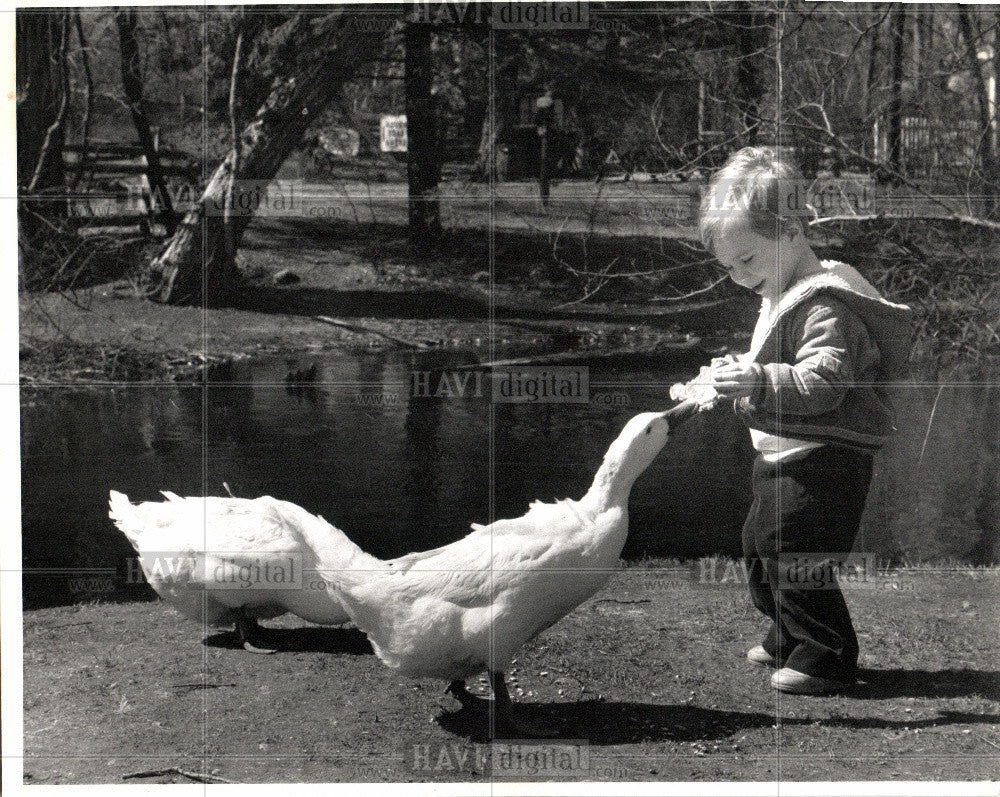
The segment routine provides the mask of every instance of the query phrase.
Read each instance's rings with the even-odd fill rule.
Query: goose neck
[[[616,506],[623,507],[627,505],[632,482],[623,471],[623,463],[617,457],[606,457],[594,478],[593,484],[582,501],[597,511],[602,511]]]

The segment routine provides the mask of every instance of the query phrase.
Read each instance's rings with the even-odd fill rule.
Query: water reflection
[[[270,494],[322,515],[376,556],[389,557],[450,542],[490,517],[491,457],[489,382],[477,384],[474,372],[452,370],[472,362],[471,356],[455,352],[380,352],[235,364],[224,380],[210,385],[120,386],[115,388],[26,390],[22,393],[22,473],[24,592],[27,607],[92,598],[137,598],[149,594],[143,586],[124,584],[125,562],[132,549],[107,518],[108,489],[121,490],[135,500],[156,500],[162,488],[184,495],[224,494],[223,481],[241,498]],[[899,433],[880,457],[860,543],[865,549],[910,560],[949,557],[978,562],[997,561],[1000,536],[1000,387],[988,385],[898,388]],[[632,414],[666,406],[668,384],[689,374],[669,364],[629,371],[595,361],[590,370],[591,394],[617,397],[615,402],[493,404],[492,483],[496,517],[522,514],[530,501],[580,496],[587,488],[607,446]],[[682,428],[633,490],[626,557],[649,555],[686,557],[739,551],[739,530],[749,502],[749,436],[728,409],[697,416]],[[286,381],[287,374],[316,364],[315,381]],[[936,397],[937,405],[929,436],[926,427]],[[430,388],[414,390],[415,373]]]

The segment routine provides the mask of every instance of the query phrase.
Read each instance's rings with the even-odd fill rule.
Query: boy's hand
[[[714,373],[726,367],[739,366],[741,355],[728,354],[722,357],[713,357],[709,365],[701,367],[697,376],[686,383],[678,383],[671,386],[670,391],[670,399],[677,401],[693,401],[697,403],[699,412],[713,409],[721,399],[730,398],[730,394],[722,394],[716,387]]]
[[[725,362],[713,367],[710,372],[711,380],[711,386],[725,399],[736,399],[752,395],[757,388],[760,376],[756,369],[750,364],[743,364],[739,362]]]
[[[739,362],[738,358],[732,354],[727,354],[721,357],[714,357],[711,359],[710,366],[711,369],[718,369],[725,365]]]

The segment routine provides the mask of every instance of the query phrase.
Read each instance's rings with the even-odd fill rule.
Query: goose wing
[[[589,522],[588,518],[576,508],[575,503],[569,501],[547,504],[535,501],[527,514],[517,519],[501,519],[489,524],[471,523],[472,532],[458,541],[430,550],[411,553],[387,562],[394,572],[406,573],[419,564],[422,570],[451,565],[481,563],[481,569],[489,569],[489,562],[495,558],[494,567],[507,561],[531,561],[544,556],[544,552],[552,547],[553,542],[584,530]]]
[[[563,507],[476,527],[469,535],[451,544],[391,561],[389,571],[373,575],[347,574],[337,580],[343,603],[357,626],[367,633],[382,661],[413,675],[458,678],[486,667],[489,661],[505,662],[522,643],[566,614],[595,591],[605,578],[586,571],[586,551],[594,531],[593,524],[582,524],[576,514]]]
[[[211,578],[216,573],[257,579],[288,576],[291,568],[297,580],[301,578],[302,568],[315,566],[313,551],[307,541],[310,523],[323,522],[293,505],[266,496],[251,500],[229,499],[222,498],[206,499],[206,539],[212,543],[205,550],[205,578]]]
[[[252,500],[225,498],[181,498],[170,495],[167,502],[146,502],[134,507],[134,513],[128,520],[132,528],[142,530],[135,537],[135,544],[145,564],[167,567],[172,557],[178,562],[185,562],[183,580],[195,581],[210,577],[218,567],[228,568],[252,565],[263,557],[303,551],[302,520],[282,511],[281,503],[267,497]]]
[[[456,589],[460,593],[486,593],[495,588],[501,577],[508,583],[517,580],[517,574],[529,569],[542,569],[580,547],[580,534],[586,534],[588,527],[578,514],[561,505],[545,504],[543,512],[534,507],[522,518],[498,520],[487,525],[473,524],[473,531],[461,540],[432,550],[413,553],[388,562],[391,572],[414,577],[419,573],[436,574],[436,579],[420,579],[426,589],[442,596]]]
[[[330,577],[356,625],[366,631],[380,649],[396,649],[426,646],[415,639],[422,634],[434,636],[447,627],[460,637],[470,632],[470,628],[486,628],[497,604],[511,602],[511,595],[538,570],[557,562],[560,553],[570,542],[550,533],[532,534],[530,529],[516,521],[498,521],[494,536],[477,531],[449,545],[387,562],[388,570],[377,573],[355,572],[330,573]]]

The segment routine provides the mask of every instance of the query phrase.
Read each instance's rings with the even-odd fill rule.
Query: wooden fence
[[[153,196],[148,177],[149,164],[139,144],[92,140],[86,147],[73,143],[63,147],[63,160],[69,183],[73,187],[67,194],[68,222],[81,230],[114,227],[139,227],[144,233],[155,234],[166,229],[163,216],[165,212],[162,199]],[[194,195],[201,180],[201,164],[186,151],[159,147],[158,135],[154,139],[162,175],[167,178],[175,215],[183,215],[182,207],[198,197]]]

